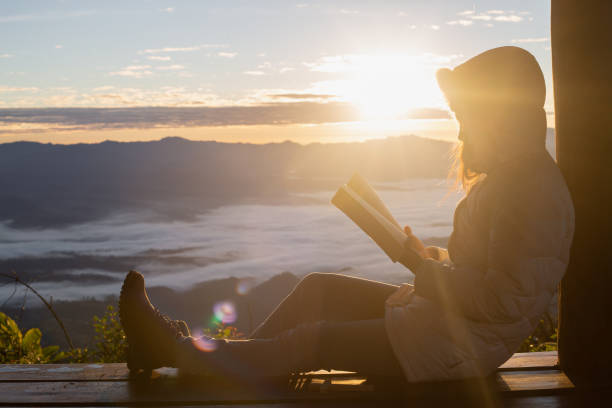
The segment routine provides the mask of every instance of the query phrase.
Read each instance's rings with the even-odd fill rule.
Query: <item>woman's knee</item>
[[[333,279],[331,274],[317,272],[313,272],[308,274],[302,278],[297,287],[300,291],[320,293],[324,292],[330,284]]]

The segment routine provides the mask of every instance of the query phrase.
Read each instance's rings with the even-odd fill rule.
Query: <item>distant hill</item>
[[[451,143],[412,136],[404,136],[364,142],[302,145],[290,142],[259,145],[252,144],[191,141],[174,137],[152,142],[106,142],[94,144],[59,145],[24,142],[0,144],[0,221],[8,221],[15,228],[56,227],[99,219],[114,213],[126,211],[173,219],[184,219],[222,204],[257,201],[280,202],[297,199],[290,193],[335,188],[356,170],[372,181],[392,181],[415,177],[443,177],[448,173]]]

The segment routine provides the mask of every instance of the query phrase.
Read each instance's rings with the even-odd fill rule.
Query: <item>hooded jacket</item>
[[[488,375],[511,356],[533,331],[552,300],[553,295],[567,267],[574,230],[574,210],[570,195],[560,170],[547,152],[542,150],[502,163],[476,184],[456,207],[448,251],[440,251],[439,259],[427,259],[416,269],[414,286],[405,285],[392,302],[387,302],[385,320],[388,336],[408,382],[447,380]]]

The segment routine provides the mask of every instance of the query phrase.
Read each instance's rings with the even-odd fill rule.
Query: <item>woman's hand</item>
[[[413,250],[419,254],[423,258],[427,258],[438,259],[438,252],[436,248],[432,247],[426,247],[420,239],[413,234],[409,226],[405,226],[404,231],[408,237],[407,245]]]
[[[398,306],[402,306],[406,305],[410,303],[414,294],[414,286],[410,284],[401,284],[399,288],[391,295],[387,298],[385,303],[387,307],[388,306],[393,307]]]
[[[424,258],[429,257],[426,248],[421,240],[413,234],[411,228],[405,225],[404,230],[408,237],[408,241],[406,245],[416,252]]]

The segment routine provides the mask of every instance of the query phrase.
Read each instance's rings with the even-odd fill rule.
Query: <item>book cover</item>
[[[355,174],[348,183],[340,187],[332,198],[331,202],[344,213],[368,235],[387,255],[394,262],[401,260],[406,254],[405,244],[408,237],[373,188],[359,174]]]

